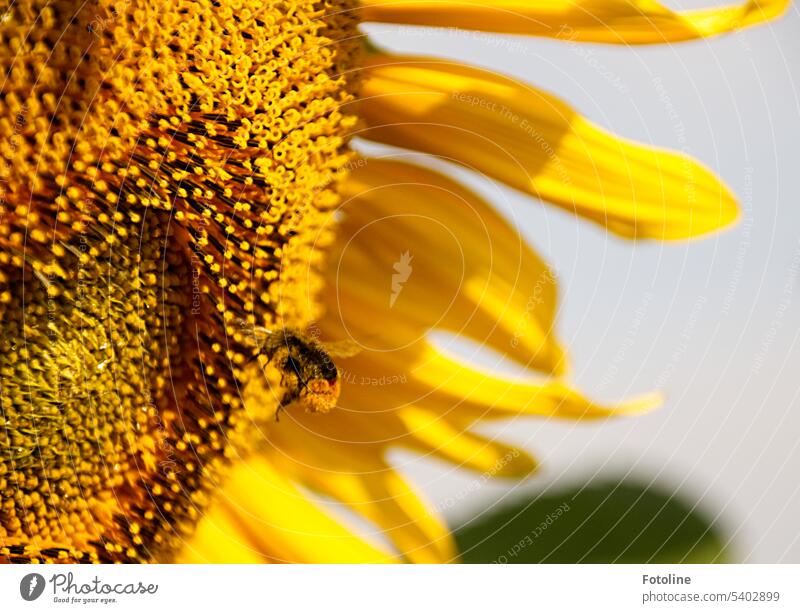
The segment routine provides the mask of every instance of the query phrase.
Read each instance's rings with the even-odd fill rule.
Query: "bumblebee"
[[[349,357],[358,353],[358,348],[352,343],[348,341],[324,344],[301,331],[289,328],[274,331],[261,327],[250,327],[249,331],[250,337],[257,346],[260,354],[266,358],[269,364],[280,371],[282,394],[276,418],[283,409],[295,403],[303,405],[308,412],[317,413],[326,413],[335,408],[341,388],[340,373],[332,356],[341,357]]]

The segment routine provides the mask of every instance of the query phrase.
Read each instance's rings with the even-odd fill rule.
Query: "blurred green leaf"
[[[593,483],[580,488],[539,495],[483,514],[457,529],[454,533],[465,563],[706,563],[728,561],[724,545],[726,540],[704,515],[674,493],[664,491],[657,486],[618,481]]]

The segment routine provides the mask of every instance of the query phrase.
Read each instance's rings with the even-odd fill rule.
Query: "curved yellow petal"
[[[662,397],[657,393],[645,395],[614,407],[601,406],[589,400],[561,382],[536,383],[512,380],[483,372],[444,355],[433,347],[426,346],[411,367],[414,377],[440,392],[497,410],[503,408],[520,413],[529,413],[574,419],[588,419],[639,413],[648,411],[659,405]]]
[[[371,425],[346,420],[324,417],[319,419],[306,415],[288,416],[275,426],[271,437],[272,449],[268,451],[272,462],[285,474],[289,475],[307,487],[342,503],[381,529],[381,534],[392,542],[401,556],[415,563],[441,563],[454,561],[457,557],[454,541],[447,526],[413,488],[392,468],[381,459],[389,446],[379,440],[362,442],[347,440],[350,434],[344,426],[347,422],[356,429],[355,437],[361,439],[368,438]]]
[[[589,122],[557,98],[518,81],[480,69],[434,59],[372,56],[363,87],[360,112],[371,127],[361,136],[377,141],[444,157],[603,225],[620,236],[661,239],[681,239],[709,233],[733,222],[739,214],[735,198],[713,173],[687,156],[642,145],[614,136]]]
[[[218,504],[213,504],[199,523],[193,535],[187,541],[175,557],[175,563],[184,564],[254,564],[269,563],[270,559],[256,550],[247,536],[246,530],[238,523]]]
[[[387,467],[383,470],[365,474],[336,473],[310,476],[308,480],[316,483],[316,488],[346,503],[382,528],[386,537],[392,540],[404,557],[413,563],[444,563],[457,561],[458,556],[452,536],[444,522],[440,519],[430,503],[424,502],[420,497],[397,472]]]
[[[243,563],[258,561],[313,563],[371,563],[391,561],[391,557],[375,548],[343,527],[314,504],[264,458],[254,457],[238,464],[226,482],[219,498],[212,506],[210,512],[200,521],[195,538],[189,540],[178,558],[180,562]]]
[[[534,472],[537,468],[537,462],[525,452],[519,449],[468,431],[452,420],[436,412],[409,405],[397,412],[411,435],[418,443],[415,447],[451,462],[458,467],[469,469],[487,476],[508,477],[524,477]]]
[[[541,36],[577,41],[622,44],[642,44],[674,42],[709,37],[765,22],[782,14],[789,4],[789,0],[754,0],[713,8],[685,11],[674,11],[652,0],[362,0],[362,16],[364,20],[418,25],[452,27],[482,31]]]
[[[328,319],[338,319],[348,337],[368,347],[389,349],[416,341],[431,328],[445,329],[473,339],[532,367],[552,373],[563,372],[566,358],[554,335],[557,289],[555,274],[494,209],[470,190],[432,170],[397,161],[368,159],[340,186],[344,199],[336,249],[329,259],[331,287],[325,296]],[[375,338],[376,321],[384,322],[379,339]]]
[[[445,414],[452,420],[462,414],[465,426],[476,420],[525,414],[564,419],[596,419],[642,413],[656,408],[662,399],[659,393],[648,394],[613,406],[601,405],[590,400],[560,380],[511,379],[471,366],[454,357],[445,354],[428,342],[421,342],[406,349],[383,353],[367,352],[341,361],[341,368],[355,380],[373,380],[380,375],[390,373],[404,383],[390,387],[391,402],[378,400],[387,393],[387,388],[377,385],[348,385],[343,390],[342,406],[375,407],[400,407],[412,405]]]

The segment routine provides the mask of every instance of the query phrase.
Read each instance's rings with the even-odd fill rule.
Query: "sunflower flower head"
[[[338,202],[331,183],[348,161],[345,139],[355,119],[339,110],[355,91],[347,70],[357,61],[360,43],[353,42],[356,20],[345,2],[96,2],[83,4],[31,1],[12,4],[0,27],[5,75],[2,105],[4,215],[0,224],[2,325],[2,427],[0,431],[0,542],[7,557],[142,560],[163,557],[195,519],[239,428],[243,405],[239,388],[279,358],[257,339],[256,329],[303,328],[313,317],[321,279],[308,254],[312,246],[324,247],[332,236],[320,232],[322,215]],[[297,348],[287,346],[281,367],[270,374],[287,395],[261,398],[256,409],[271,416],[299,384],[285,380]],[[336,398],[335,370],[311,379],[311,385],[335,386],[308,396],[315,409],[324,409]],[[319,352],[297,363],[325,363]]]
[[[357,27],[363,21],[449,26],[604,43],[645,44],[705,37],[767,20],[785,8],[786,0],[762,0],[686,14],[647,0],[366,1],[128,0],[23,0],[8,4],[0,24],[0,155],[0,559],[11,561],[449,561],[458,556],[443,522],[388,459],[397,447],[434,457],[485,476],[522,477],[539,466],[525,452],[474,432],[479,423],[522,415],[597,420],[647,410],[659,402],[656,394],[607,407],[589,399],[566,383],[567,357],[555,334],[558,276],[483,198],[439,172],[392,155],[379,159],[355,157],[348,144],[353,136],[455,163],[633,239],[683,239],[713,232],[738,216],[734,196],[711,172],[687,157],[616,138],[550,94],[503,76],[449,61],[384,54],[365,42]],[[472,365],[431,337],[432,331],[460,336],[515,360],[530,375],[511,380]],[[370,522],[390,543],[386,548],[356,534],[320,508],[321,500],[341,505]]]

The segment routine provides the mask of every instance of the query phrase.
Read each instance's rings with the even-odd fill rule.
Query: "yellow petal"
[[[639,44],[673,42],[707,37],[762,23],[783,14],[790,0],[755,0],[708,9],[685,11],[674,11],[652,0],[373,0],[362,0],[362,19],[372,21],[461,28],[484,31],[543,36],[578,41],[623,44]]]
[[[458,467],[467,468],[486,476],[511,477],[524,477],[534,472],[537,467],[537,462],[524,451],[467,431],[449,418],[435,412],[411,406],[398,411],[400,419],[405,423],[411,437],[417,441],[419,450],[451,462]]]
[[[184,564],[254,564],[269,563],[269,559],[257,551],[247,537],[246,532],[219,504],[213,504],[199,523],[192,537],[187,540],[182,549],[176,556],[175,563]]]
[[[404,558],[417,563],[438,563],[455,561],[457,555],[452,537],[446,525],[412,487],[392,468],[381,459],[387,447],[380,440],[364,442],[370,435],[372,423],[360,423],[341,419],[341,415],[319,419],[305,415],[289,416],[277,424],[271,437],[273,449],[267,452],[282,473],[290,475],[309,488],[347,505],[351,510],[373,523],[381,529],[381,534],[390,540]],[[362,442],[348,440],[351,433]],[[349,432],[343,427],[347,424],[356,428]]]
[[[371,58],[363,88],[360,112],[371,127],[362,136],[370,139],[439,156],[485,174],[515,188],[606,226],[610,230],[625,237],[679,239],[710,233],[736,220],[739,212],[734,196],[710,171],[689,157],[620,139],[588,122],[556,97],[506,77],[472,67],[430,59],[378,56]]]
[[[596,419],[642,413],[656,408],[662,399],[658,393],[644,395],[614,406],[601,405],[590,400],[560,380],[512,379],[468,365],[426,342],[422,342],[406,349],[378,354],[369,351],[341,362],[341,367],[356,380],[369,379],[388,373],[401,378],[403,384],[390,387],[375,385],[348,385],[343,391],[342,406],[397,408],[411,404],[454,418],[461,414],[467,423],[486,418],[507,417],[523,414],[568,419]],[[387,389],[391,390],[391,401],[380,402],[379,398],[387,393]]]
[[[431,504],[423,501],[420,497],[396,471],[387,467],[382,470],[376,468],[374,472],[353,475],[345,473],[326,474],[323,484],[318,477],[315,487],[344,502],[382,528],[386,537],[392,540],[404,557],[415,563],[444,563],[456,561],[458,556],[452,536],[443,521],[438,517]]]
[[[227,481],[220,497],[200,523],[195,538],[189,540],[179,560],[187,562],[202,561],[214,563],[263,561],[313,563],[372,563],[389,561],[390,557],[367,543],[332,519],[312,502],[264,459],[256,457],[237,465]]]
[[[557,294],[555,275],[512,228],[492,207],[468,189],[434,171],[397,161],[365,160],[342,187],[344,218],[338,229],[337,249],[330,259],[330,289],[326,294],[328,319],[341,321],[342,333],[366,347],[390,349],[414,342],[434,327],[467,336],[527,365],[548,372],[562,373],[565,365],[564,353],[553,336]],[[383,322],[377,339],[375,321]]]

